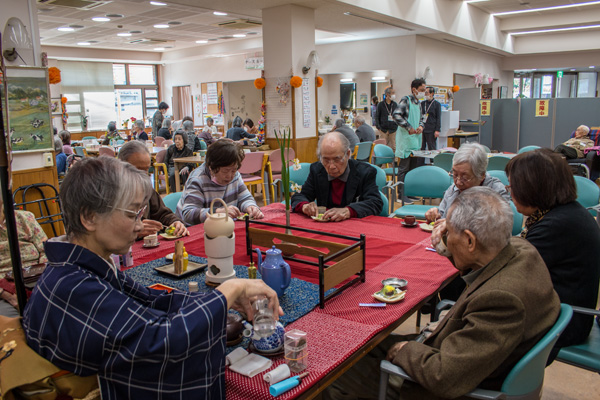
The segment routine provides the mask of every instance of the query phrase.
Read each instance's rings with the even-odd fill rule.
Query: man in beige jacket
[[[591,140],[589,136],[590,128],[585,125],[581,125],[576,129],[574,137],[559,145],[553,151],[563,154],[567,159],[585,158],[584,151],[587,147],[592,147],[595,145],[593,140]]]

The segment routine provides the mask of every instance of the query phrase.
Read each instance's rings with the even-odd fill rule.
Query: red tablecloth
[[[308,333],[308,369],[310,373],[298,387],[277,397],[283,399],[293,399],[314,384],[364,345],[377,333],[400,318],[422,300],[436,291],[445,280],[456,272],[447,259],[424,249],[429,243],[429,234],[417,228],[404,228],[399,220],[372,216],[361,219],[353,219],[337,223],[318,223],[303,215],[291,214],[291,225],[357,237],[363,232],[366,236],[366,282],[354,286],[326,303],[325,309],[316,309],[289,325],[285,329],[299,329]],[[227,399],[265,399],[272,398],[268,392],[268,385],[260,374],[251,379],[232,372],[226,369]],[[404,278],[408,280],[408,291],[405,300],[395,304],[389,304],[384,308],[373,308],[359,307],[358,303],[376,302],[371,295],[381,289],[381,280],[392,276]],[[133,249],[134,261],[136,265],[164,256],[174,250],[174,243],[161,239],[161,245],[154,249],[144,249],[138,242]],[[192,255],[205,256],[202,225],[190,228],[191,236],[184,239],[186,250]],[[240,265],[247,265],[245,222],[236,222],[236,252],[233,263]],[[292,264],[292,276],[318,284],[318,272],[316,267]],[[284,205],[274,204],[263,208],[266,221],[285,224]],[[273,359],[275,367],[284,362],[283,358]],[[325,238],[334,241],[338,239]]]

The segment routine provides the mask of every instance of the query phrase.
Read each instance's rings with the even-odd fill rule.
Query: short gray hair
[[[193,121],[185,120],[182,125],[184,130],[187,132],[190,132],[194,130],[194,125]]]
[[[54,148],[57,154],[63,153],[63,143],[60,137],[56,136],[55,138],[54,136]]]
[[[361,125],[365,124],[365,122],[366,122],[364,117],[359,115],[358,116],[354,118],[355,123],[359,123]]]
[[[393,87],[390,86],[385,88],[384,93],[386,97],[392,92],[393,89],[394,91]]]
[[[483,178],[486,174],[488,162],[487,154],[483,146],[477,143],[465,143],[458,149],[453,158],[453,166],[460,164],[467,163],[470,165],[474,175],[479,178]]]
[[[581,128],[586,134],[587,135],[589,134],[590,130],[591,129],[587,126],[585,125],[581,125],[576,129],[580,129]]]
[[[135,154],[140,153],[144,153],[149,155],[149,151],[144,142],[136,140],[132,140],[124,144],[120,149],[118,155],[118,159],[123,161],[128,162],[129,158]]]
[[[145,124],[143,120],[141,119],[139,119],[134,122],[134,124],[135,126],[143,130],[144,130],[145,126]]]
[[[460,232],[467,230],[471,231],[476,237],[478,242],[483,249],[499,250],[505,247],[508,243],[512,233],[513,217],[513,213],[511,208],[507,201],[489,187],[482,186],[478,186],[461,192],[452,204],[447,218],[447,222],[455,231]]]
[[[332,131],[325,134],[320,137],[318,144],[317,151],[317,155],[320,160],[321,154],[321,150],[322,142],[326,139],[324,138],[329,138],[331,136],[335,137],[341,144],[344,153],[345,155],[349,149],[350,151],[350,143],[348,139],[341,133],[336,131]]]
[[[337,128],[341,127],[345,124],[345,120],[340,118],[335,121],[334,126]]]
[[[171,123],[172,123],[171,119],[166,118],[166,119],[163,120],[161,127],[162,128],[170,129],[171,127]]]
[[[207,124],[209,122],[214,123],[214,122],[213,118],[209,117],[207,117],[206,120]]]
[[[94,158],[88,157],[78,162],[71,167],[62,184],[59,196],[62,206],[65,230],[69,239],[86,236],[88,232],[81,221],[81,217],[89,218],[93,215],[108,216],[119,208],[128,208],[135,197],[140,194],[144,194],[144,204],[149,199],[152,189],[150,181],[145,173],[136,169],[133,165],[123,162],[111,157],[102,157]]]

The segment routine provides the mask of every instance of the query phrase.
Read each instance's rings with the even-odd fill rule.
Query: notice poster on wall
[[[215,82],[211,83],[207,83],[207,95],[208,99],[207,104],[218,104],[218,91],[217,84],[218,83]]]
[[[204,94],[203,92],[201,101],[202,107],[202,112],[205,114],[209,113],[208,112],[208,98],[207,94]]]
[[[547,117],[548,115],[549,109],[549,100],[536,100],[535,117]]]
[[[491,100],[481,100],[480,103],[480,115],[483,116],[488,116],[490,115],[491,107]]]
[[[303,78],[302,88],[302,92],[303,126],[305,128],[310,128],[310,101],[309,78]]]

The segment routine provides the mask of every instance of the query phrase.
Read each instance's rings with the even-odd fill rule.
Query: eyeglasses
[[[145,205],[139,210],[137,212],[122,208],[114,208],[116,209],[125,212],[125,213],[135,217],[135,222],[139,222],[147,208],[147,205]]]
[[[346,156],[345,154],[344,156],[340,156],[332,158],[325,158],[321,157],[320,160],[323,165],[334,164],[339,164],[343,162],[345,160]]]
[[[474,179],[476,177],[470,177],[468,178],[462,175],[456,175],[454,171],[452,170],[447,174],[455,180],[453,181],[459,181],[463,183],[468,183]]]

